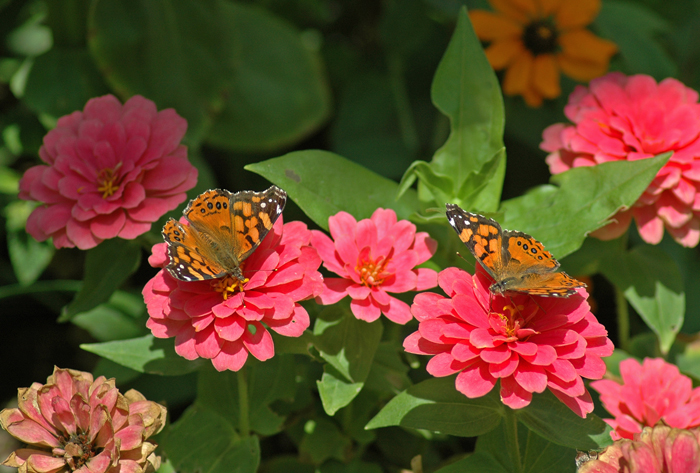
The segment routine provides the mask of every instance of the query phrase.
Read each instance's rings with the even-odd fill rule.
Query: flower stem
[[[239,430],[242,438],[245,439],[250,436],[249,405],[247,375],[245,365],[237,373],[239,404]]]
[[[518,436],[518,422],[513,410],[507,407],[505,408],[504,431],[506,439],[506,448],[510,456],[513,467],[513,472],[518,473],[523,473],[523,468],[521,462],[521,457]]]
[[[628,305],[623,291],[619,287],[615,286],[615,290],[617,314],[618,337],[620,348],[626,351],[629,351],[629,346],[630,326]]]

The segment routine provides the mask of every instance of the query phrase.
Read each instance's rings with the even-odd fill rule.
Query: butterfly
[[[492,294],[503,294],[509,291],[541,296],[568,297],[576,293],[575,289],[586,285],[563,272],[556,272],[560,265],[551,253],[545,250],[543,244],[527,234],[517,231],[503,230],[495,220],[476,214],[468,212],[453,204],[446,204],[448,221],[452,226],[477,260],[495,281],[489,289]]]
[[[184,281],[194,281],[220,278],[229,275],[242,282],[247,281],[241,269],[241,263],[255,251],[283,211],[287,196],[286,192],[274,185],[262,192],[244,191],[234,193],[221,189],[208,190],[191,200],[182,213],[190,225],[184,225],[171,218],[163,227],[162,234],[167,246],[169,261],[166,268],[174,278]]]

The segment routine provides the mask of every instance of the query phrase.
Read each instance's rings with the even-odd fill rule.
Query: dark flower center
[[[61,454],[66,461],[66,464],[74,471],[82,467],[92,458],[99,453],[88,440],[88,434],[79,432],[66,437],[62,436],[59,439],[62,449],[65,453]]]
[[[554,53],[558,47],[558,41],[559,33],[555,25],[551,19],[538,19],[529,24],[525,29],[523,35],[523,40],[525,47],[535,55]]]

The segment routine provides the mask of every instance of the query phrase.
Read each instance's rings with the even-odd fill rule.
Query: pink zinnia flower
[[[653,78],[645,75],[624,76],[620,73],[612,73],[591,81],[589,87],[578,86],[570,96],[564,112],[574,125],[556,124],[545,129],[541,149],[550,152],[546,160],[553,174],[558,174],[574,167],[591,166],[610,161],[635,160],[651,157],[671,150],[674,154],[631,209],[622,210],[615,215],[616,221],[593,233],[601,239],[616,238],[625,232],[634,216],[640,234],[647,243],[656,244],[660,242],[665,228],[677,242],[687,247],[695,247],[700,240],[700,126],[700,106],[697,92],[670,77],[657,84]]]
[[[613,415],[615,419],[604,419],[614,430],[611,434],[613,439],[624,438],[632,439],[634,434],[641,432],[644,426],[655,426],[661,419],[669,426],[682,429],[700,426],[700,387],[692,389],[692,379],[681,374],[678,367],[659,358],[654,359],[646,358],[642,364],[630,357],[619,364],[622,377],[622,384],[611,380],[602,380],[591,383],[591,387],[600,393],[600,398],[606,410]]]
[[[316,250],[309,245],[311,235],[305,224],[298,222],[283,224],[281,216],[257,249],[242,263],[241,268],[248,281],[241,283],[229,276],[219,279],[187,282],[175,279],[164,268],[146,284],[143,293],[149,315],[147,326],[157,338],[175,337],[175,351],[189,361],[200,357],[210,359],[217,370],[238,370],[244,365],[249,353],[263,362],[275,355],[273,341],[267,327],[284,336],[299,337],[310,325],[309,313],[297,302],[315,297],[322,292],[322,276],[317,270],[322,262]],[[165,242],[154,246],[149,262],[152,266],[163,268],[168,264]]]
[[[93,248],[103,240],[116,237],[132,239],[150,230],[151,224],[167,212],[174,209],[187,198],[185,192],[195,185],[198,171],[188,162],[186,147],[180,144],[188,123],[171,108],[158,112],[154,103],[140,96],[134,96],[123,105],[111,94],[89,100],[84,109],[60,118],[56,127],[45,136],[39,155],[46,164],[35,166],[26,171],[20,182],[19,198],[41,202],[28,218],[26,229],[35,239],[42,241],[51,237],[56,247]]]
[[[514,293],[503,296],[489,294],[489,288],[493,281],[478,264],[475,277],[457,268],[447,268],[438,274],[438,283],[448,297],[433,293],[417,294],[411,309],[419,324],[418,331],[408,336],[404,342],[405,351],[417,354],[434,355],[427,365],[427,371],[434,376],[441,377],[459,373],[456,379],[456,389],[471,399],[488,394],[500,378],[500,395],[503,403],[514,409],[525,407],[531,402],[533,392],[541,393],[548,388],[579,416],[584,417],[593,410],[593,402],[581,378],[600,379],[607,369],[601,358],[612,354],[614,348],[603,325],[597,322],[586,300],[588,295],[584,288],[577,289],[577,294],[566,298],[553,298]]]
[[[155,471],[160,466],[160,458],[153,453],[157,445],[144,441],[158,432],[165,426],[166,408],[146,399],[138,391],[130,390],[123,396],[115,386],[115,379],[94,378],[90,373],[56,368],[45,384],[33,383],[31,387],[18,389],[18,408],[4,409],[0,414],[0,425],[11,435],[28,445],[10,454],[2,464],[18,468],[20,473],[66,473],[74,471],[86,473],[133,473]]]
[[[325,278],[323,292],[316,300],[325,305],[336,303],[348,295],[352,298],[351,309],[356,318],[369,322],[377,320],[382,313],[394,323],[405,324],[412,318],[408,304],[388,294],[424,290],[437,286],[437,274],[434,270],[414,267],[432,258],[438,244],[424,232],[416,232],[416,226],[407,220],[398,221],[394,210],[378,208],[370,218],[357,222],[353,216],[343,211],[329,218],[329,227],[332,239],[320,231],[312,231],[312,244],[318,251],[327,269],[341,276],[340,278]]]
[[[595,458],[582,464],[578,469],[578,473],[693,473],[700,471],[700,429],[682,430],[669,427],[661,424],[652,427],[645,427],[641,433],[635,434],[633,440],[627,439],[618,440],[608,447]]]

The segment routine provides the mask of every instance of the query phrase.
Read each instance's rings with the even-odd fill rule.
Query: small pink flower
[[[681,374],[677,366],[666,362],[660,358],[652,359],[646,358],[642,364],[630,357],[619,364],[622,377],[622,384],[611,380],[602,380],[591,383],[591,387],[600,393],[600,398],[606,410],[613,415],[615,419],[604,419],[614,430],[611,434],[613,439],[624,438],[632,439],[634,434],[641,432],[644,426],[655,426],[661,419],[669,426],[682,429],[700,426],[700,387],[693,389],[691,379]]]
[[[700,429],[681,430],[669,427],[661,423],[653,427],[645,427],[642,432],[634,435],[634,439],[621,439],[616,441],[593,459],[582,464],[578,469],[578,473],[694,473],[700,471]]]
[[[408,336],[403,343],[408,353],[434,355],[427,365],[427,370],[431,375],[441,377],[459,373],[456,379],[456,389],[469,398],[477,398],[489,393],[500,378],[500,394],[502,402],[513,409],[523,408],[531,402],[533,392],[541,393],[547,388],[578,415],[584,417],[593,410],[593,402],[581,378],[600,379],[607,369],[601,358],[612,354],[614,348],[605,329],[590,311],[585,289],[579,288],[576,295],[566,298],[542,297],[513,293],[503,296],[489,294],[489,288],[493,281],[478,264],[475,277],[457,268],[447,268],[438,274],[438,283],[448,297],[433,293],[418,293],[410,310],[419,322],[418,331]]]
[[[18,468],[20,473],[68,473],[74,471],[85,473],[133,473],[155,471],[160,466],[160,458],[153,453],[157,445],[144,441],[158,432],[165,426],[166,408],[147,399],[134,389],[122,395],[115,386],[115,380],[102,377],[94,379],[90,373],[56,368],[45,384],[33,383],[31,387],[18,389],[18,408],[3,409],[0,413],[0,425],[11,435],[27,445],[11,454],[2,464]]]
[[[27,232],[40,242],[52,237],[55,247],[93,248],[104,240],[116,237],[132,239],[150,230],[151,224],[167,212],[174,209],[187,198],[185,192],[195,185],[198,171],[188,162],[186,147],[180,144],[188,123],[171,108],[158,112],[154,103],[140,96],[134,96],[123,105],[111,94],[89,100],[84,109],[60,118],[56,127],[45,136],[39,155],[46,164],[32,167],[26,171],[20,182],[19,198],[41,202],[27,220]]]
[[[313,298],[321,293],[323,285],[321,274],[317,270],[322,262],[318,254],[309,244],[311,235],[305,224],[298,222],[283,224],[281,216],[260,245],[240,266],[249,281],[240,284],[231,277],[211,280],[187,282],[175,279],[163,268],[144,288],[143,293],[150,318],[146,324],[156,338],[175,337],[175,351],[189,361],[199,357],[211,359],[215,369],[237,371],[244,365],[249,353],[263,362],[274,355],[274,346],[268,327],[283,336],[298,337],[310,326],[309,314],[297,301]],[[168,262],[165,242],[154,246],[149,262],[153,267],[165,268]]]
[[[645,75],[624,76],[620,73],[612,73],[591,81],[588,87],[578,86],[570,96],[564,112],[574,125],[556,124],[544,129],[541,149],[550,153],[546,159],[553,174],[558,174],[574,167],[595,165],[610,161],[635,160],[654,156],[671,150],[674,154],[632,208],[618,212],[613,223],[596,231],[594,235],[604,239],[616,238],[625,232],[634,217],[640,234],[647,243],[656,244],[661,241],[665,228],[677,242],[687,247],[695,247],[700,240],[700,107],[698,93],[670,77],[657,84],[653,78]]]
[[[358,222],[350,214],[342,211],[329,218],[329,227],[332,239],[320,231],[312,231],[312,244],[318,251],[327,269],[341,276],[341,278],[324,278],[324,292],[316,300],[323,305],[334,304],[348,295],[352,298],[351,309],[356,318],[369,322],[377,320],[382,313],[395,323],[404,324],[412,319],[408,304],[388,294],[424,290],[437,286],[437,274],[434,270],[414,267],[428,260],[435,252],[437,243],[424,232],[416,232],[416,226],[406,220],[398,221],[394,210],[378,208],[370,218]]]

